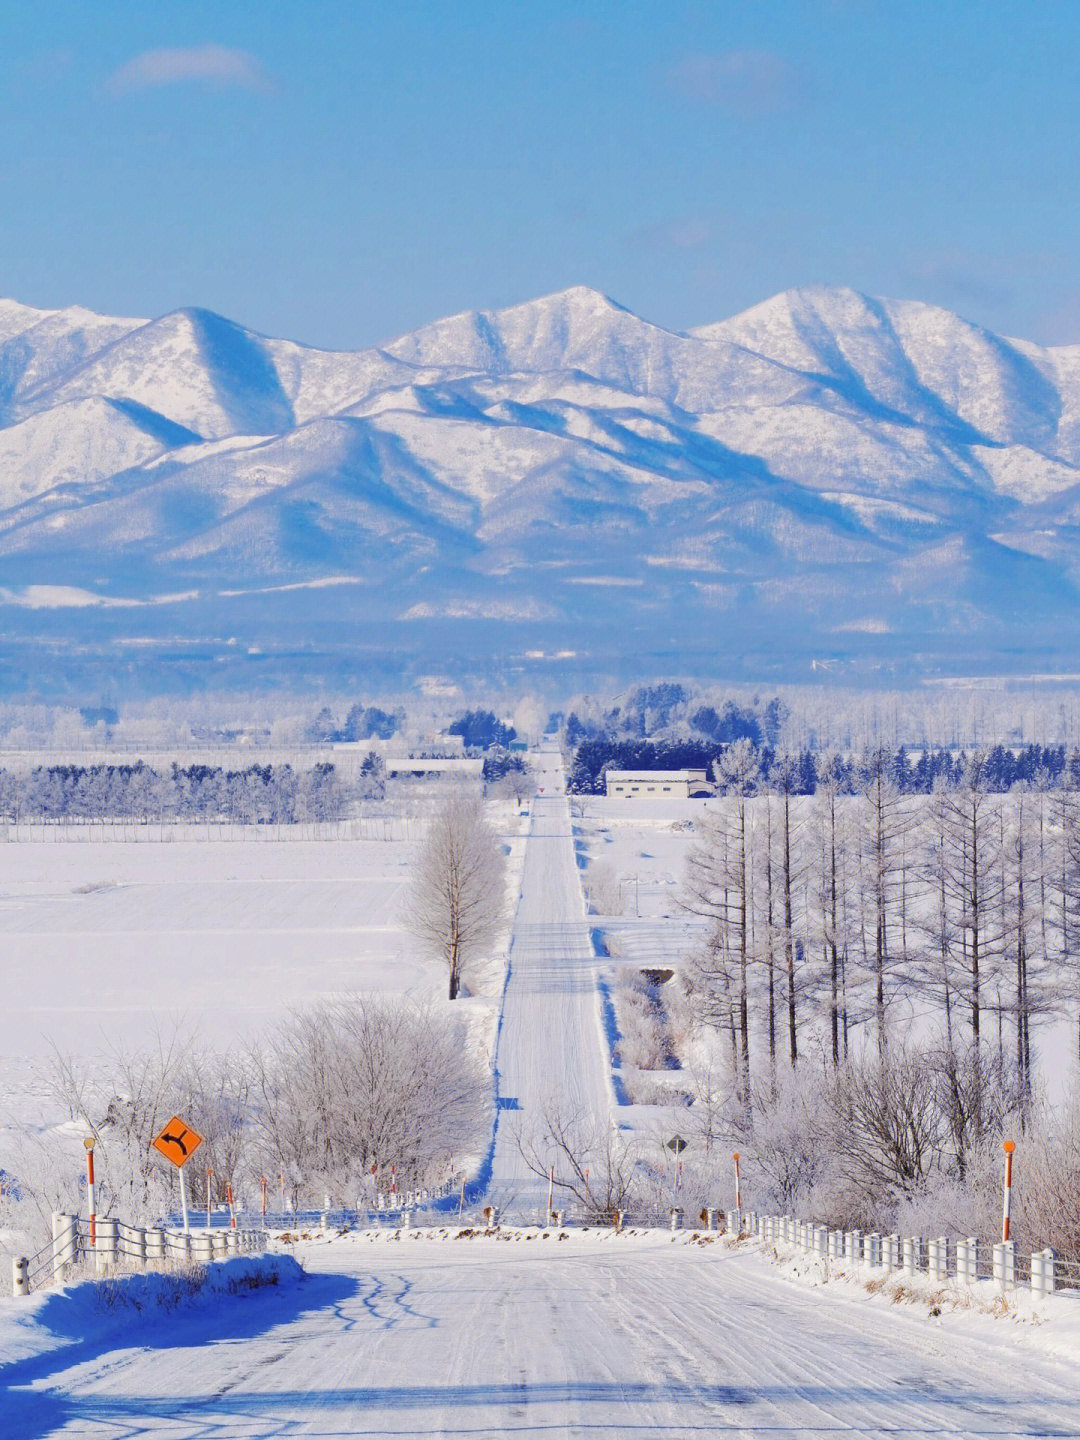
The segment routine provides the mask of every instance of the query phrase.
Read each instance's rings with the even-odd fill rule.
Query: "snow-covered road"
[[[525,1166],[518,1145],[518,1133],[527,1135],[541,1120],[546,1106],[557,1106],[564,1117],[578,1111],[599,1119],[610,1115],[613,1097],[600,1023],[595,967],[577,869],[561,759],[557,751],[543,751],[536,760],[538,793],[534,798],[518,909],[515,917],[510,950],[510,971],[505,993],[496,1059],[499,1083],[499,1109],[493,1161],[492,1196],[504,1209],[533,1218],[545,1203],[546,1185]]]
[[[1080,1436],[1080,1394],[1073,1367],[1033,1354],[1023,1328],[965,1316],[929,1321],[926,1314],[828,1294],[786,1280],[757,1256],[660,1236],[528,1238],[513,1239],[352,1238],[310,1248],[304,1258],[313,1276],[291,1291],[255,1293],[176,1326],[151,1325],[113,1350],[51,1357],[13,1376],[18,1388],[0,1397],[5,1440],[54,1435],[122,1440],[151,1435],[177,1440],[268,1440],[272,1437],[535,1436],[612,1440],[626,1436],[905,1437]]]
[[[105,1305],[96,1323],[68,1296],[9,1302],[0,1320],[0,1440],[140,1440],[281,1440],[285,1437],[561,1437],[565,1440],[724,1435],[748,1440],[929,1437],[1080,1436],[1080,1395],[1075,1366],[1040,1352],[1036,1329],[960,1312],[930,1320],[924,1307],[898,1307],[789,1280],[757,1254],[686,1235],[570,1231],[565,1239],[533,1229],[465,1239],[421,1231],[363,1233],[300,1247],[310,1276],[301,1284],[243,1294],[190,1313],[134,1314],[125,1323]],[[513,1122],[534,1123],[550,1101],[610,1119],[612,1100],[589,942],[559,759],[545,754],[532,818],[498,1048],[500,1108],[493,1163],[493,1192],[505,1207],[533,1211],[543,1203],[544,1181],[528,1172],[517,1148]]]

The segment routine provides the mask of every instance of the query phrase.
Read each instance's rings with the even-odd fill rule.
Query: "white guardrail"
[[[977,1237],[956,1240],[943,1236],[927,1240],[918,1236],[884,1235],[853,1230],[845,1231],[788,1216],[764,1215],[751,1212],[725,1211],[726,1231],[731,1235],[758,1238],[766,1243],[785,1244],[802,1253],[839,1263],[844,1262],[908,1276],[924,1274],[936,1283],[970,1285],[980,1280],[991,1280],[1002,1292],[1027,1282],[1034,1297],[1051,1296],[1056,1290],[1080,1288],[1080,1264],[1060,1260],[1053,1249],[1047,1248],[1028,1256],[1019,1254],[1014,1241],[988,1245]]]
[[[12,1259],[12,1294],[23,1297],[48,1284],[63,1283],[77,1271],[92,1268],[99,1275],[209,1263],[237,1255],[261,1252],[267,1248],[267,1231],[247,1228],[200,1229],[187,1233],[169,1228],[137,1228],[115,1219],[96,1219],[94,1224],[74,1214],[54,1213],[52,1219],[52,1240],[33,1256],[18,1256]]]

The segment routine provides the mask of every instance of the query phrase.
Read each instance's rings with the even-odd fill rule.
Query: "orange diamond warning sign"
[[[153,1146],[177,1167],[182,1167],[202,1142],[203,1138],[186,1123],[175,1115],[152,1142]]]

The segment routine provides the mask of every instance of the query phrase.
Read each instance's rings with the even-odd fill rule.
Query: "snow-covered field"
[[[446,979],[440,966],[421,958],[403,923],[402,905],[418,840],[200,840],[182,839],[172,843],[99,840],[87,843],[23,842],[0,844],[0,913],[5,1041],[0,1051],[0,1123],[51,1121],[39,1074],[52,1046],[85,1061],[115,1048],[144,1049],[176,1025],[215,1049],[234,1045],[298,1008],[344,992],[393,992],[441,997]],[[511,885],[517,885],[523,850],[522,821],[507,803],[491,814],[511,850]],[[476,1002],[493,1023],[503,964],[498,955],[473,978],[485,998]]]
[[[751,1249],[701,1243],[697,1236],[591,1231],[547,1236],[535,1231],[461,1240],[406,1233],[359,1234],[298,1248],[310,1276],[299,1284],[237,1296],[188,1313],[135,1315],[118,1331],[114,1313],[88,1311],[84,1296],[52,1297],[13,1334],[19,1301],[0,1304],[0,1353],[26,1357],[0,1369],[5,1440],[39,1437],[253,1437],[552,1436],[623,1440],[628,1436],[863,1437],[1080,1435],[1075,1363],[1052,1353],[1076,1330],[1075,1305],[1061,1299],[1046,1306],[1041,1326],[1004,1323],[962,1310],[931,1317],[925,1305],[888,1306],[854,1289],[815,1289],[784,1275]]]

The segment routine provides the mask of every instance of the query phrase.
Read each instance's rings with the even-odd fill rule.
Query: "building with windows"
[[[605,792],[608,797],[632,799],[636,797],[687,798],[706,797],[715,794],[715,786],[707,780],[707,772],[703,769],[632,771],[612,770],[605,771]]]

